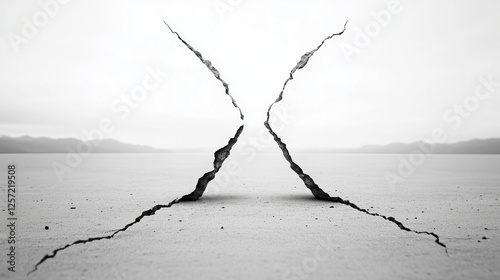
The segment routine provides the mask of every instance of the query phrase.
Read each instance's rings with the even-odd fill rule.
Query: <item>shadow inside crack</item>
[[[440,237],[436,234],[434,232],[414,230],[407,227],[401,222],[391,216],[388,216],[367,210],[353,203],[338,196],[331,196],[317,185],[311,176],[304,172],[300,166],[293,160],[287,146],[273,129],[270,123],[270,117],[273,106],[283,100],[284,93],[288,83],[294,79],[294,73],[306,66],[313,55],[324,45],[326,41],[332,39],[333,37],[342,35],[346,29],[347,22],[346,22],[342,31],[337,33],[332,34],[323,39],[317,47],[303,55],[292,70],[290,71],[289,76],[285,81],[278,97],[269,107],[266,120],[264,124],[281,150],[284,157],[289,164],[291,169],[297,174],[304,184],[311,192],[316,199],[331,202],[340,203],[348,206],[358,211],[374,217],[379,217],[398,226],[401,230],[420,234],[429,235],[435,238],[435,243],[444,248],[447,255],[448,254],[446,245],[440,241]]]
[[[107,235],[100,236],[77,240],[60,247],[42,257],[40,261],[36,263],[34,267],[27,275],[28,276],[38,270],[39,266],[50,259],[55,258],[58,253],[73,246],[107,239],[111,239],[120,232],[124,232],[131,227],[140,222],[146,217],[154,215],[158,211],[165,208],[169,208],[178,203],[195,201],[202,197],[208,185],[215,177],[217,173],[226,159],[230,154],[232,148],[237,141],[244,128],[244,125],[240,125],[233,137],[229,139],[226,145],[214,152],[213,169],[203,174],[198,180],[194,190],[191,192],[173,200],[166,204],[158,204],[144,211],[131,222]],[[241,121],[244,121],[244,115],[229,91],[229,85],[221,76],[218,70],[212,64],[209,60],[204,59],[201,53],[195,49],[186,41],[164,21],[171,33],[175,35],[182,43],[186,47],[199,59],[212,74],[219,83],[223,86],[225,94],[230,100],[234,108],[238,111]]]

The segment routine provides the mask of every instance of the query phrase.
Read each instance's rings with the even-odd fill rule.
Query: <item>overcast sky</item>
[[[103,121],[107,122],[105,136],[131,143],[152,145],[161,148],[192,147],[219,147],[225,144],[241,123],[222,86],[205,67],[163,24],[164,19],[214,65],[229,84],[233,95],[246,117],[244,139],[260,133],[268,106],[276,99],[289,72],[304,53],[313,49],[327,36],[341,31],[345,22],[349,20],[345,34],[328,41],[311,59],[308,65],[297,73],[285,92],[285,99],[275,110],[285,107],[293,119],[275,122],[286,143],[294,147],[354,147],[366,144],[384,144],[392,142],[409,142],[429,138],[435,129],[443,129],[448,142],[500,136],[500,30],[500,1],[408,1],[252,1],[248,0],[186,1],[61,1],[0,1],[0,135],[86,138],[85,131],[95,131]],[[39,3],[51,3],[45,8]]]

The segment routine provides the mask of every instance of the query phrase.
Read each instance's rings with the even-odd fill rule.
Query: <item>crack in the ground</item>
[[[154,215],[159,209],[168,208],[177,203],[188,201],[196,201],[201,197],[206,189],[209,182],[213,180],[225,160],[230,154],[231,149],[237,141],[245,126],[241,125],[237,130],[235,135],[228,142],[228,144],[216,151],[214,154],[213,170],[206,173],[203,176],[199,178],[194,191],[179,198],[173,200],[167,204],[159,204],[145,211],[132,222],[126,225],[122,228],[115,231],[109,235],[78,240],[61,247],[44,256],[27,275],[28,276],[39,269],[37,268],[46,261],[55,257],[57,253],[74,245],[82,244],[105,239],[110,239],[120,232],[123,232],[135,224],[140,222],[144,217]],[[217,69],[213,66],[209,60],[204,60],[200,52],[196,51],[193,47],[180,37],[178,33],[172,30],[168,24],[164,20],[164,22],[172,33],[176,34],[179,40],[192,51],[223,85],[226,93],[231,99],[232,103],[239,111],[241,120],[245,119],[242,111],[229,92],[229,85],[221,78]]]
[[[286,146],[286,145],[272,129],[269,123],[270,116],[270,112],[273,106],[282,100],[284,91],[289,81],[294,80],[293,75],[296,71],[305,67],[312,55],[321,48],[326,41],[336,36],[340,36],[345,32],[347,23],[346,22],[342,31],[338,33],[335,33],[325,38],[315,49],[304,54],[294,68],[290,71],[290,75],[286,80],[278,97],[269,107],[267,113],[267,118],[264,124],[278,145],[287,161],[290,165],[291,169],[301,178],[305,185],[312,193],[316,199],[334,202],[343,204],[366,214],[380,217],[397,225],[402,230],[416,233],[417,234],[426,234],[434,237],[436,243],[444,248],[446,253],[448,254],[446,245],[440,241],[439,236],[433,232],[412,230],[404,225],[393,217],[388,217],[384,215],[370,212],[367,210],[359,207],[355,204],[347,200],[345,200],[339,197],[332,197],[320,188],[308,174],[304,173],[301,167],[294,162]]]
[[[126,230],[133,225],[140,222],[145,216],[150,216],[155,214],[159,210],[163,208],[167,208],[180,201],[177,197],[176,199],[165,205],[159,204],[155,206],[150,209],[145,211],[132,222],[128,224],[122,228],[115,231],[112,234],[99,237],[94,237],[86,239],[81,239],[71,243],[65,245],[56,249],[50,254],[45,255],[35,266],[27,275],[28,277],[32,273],[38,270],[39,266],[49,259],[55,258],[57,253],[70,247],[74,245],[83,244],[104,239],[110,239],[114,237],[118,233]]]
[[[175,31],[174,32],[165,20],[164,22],[165,24],[173,34],[175,34],[182,43],[193,52],[208,69],[213,73],[216,78],[217,79],[221,82],[225,89],[225,93],[231,98],[232,102],[232,103],[239,111],[241,120],[244,120],[244,116],[241,109],[236,103],[234,98],[230,95],[229,91],[229,87],[228,83],[223,80],[220,76],[220,74],[218,70],[213,66],[210,60],[205,60],[202,55],[201,53],[196,50],[188,43]]]
[[[229,140],[228,144],[214,153],[214,160],[213,165],[214,169],[204,174],[198,181],[194,191],[189,194],[183,196],[179,201],[196,201],[202,196],[209,182],[214,179],[216,173],[218,172],[226,158],[228,157],[233,146],[237,141],[245,126],[241,125],[238,129],[234,137]],[[204,59],[201,53],[195,49],[180,36],[179,33],[173,30],[165,20],[164,23],[173,35],[174,33],[180,41],[192,52],[196,55],[203,64],[212,72],[216,79],[220,81],[225,89],[225,92],[230,98],[234,107],[238,110],[242,121],[245,119],[241,109],[237,104],[234,98],[229,92],[229,86],[227,82],[222,79],[219,72],[212,64],[210,60]]]
[[[291,168],[296,172],[317,199],[341,203],[372,216],[377,216],[394,223],[402,230],[413,232],[419,234],[425,234],[430,235],[436,238],[435,242],[447,250],[446,245],[439,241],[439,236],[433,232],[421,231],[416,231],[408,228],[394,218],[385,216],[377,213],[372,213],[365,209],[360,208],[355,204],[343,199],[339,197],[332,197],[321,189],[310,176],[304,173],[300,167],[292,159],[286,146],[272,129],[269,124],[270,112],[274,104],[279,103],[282,99],[285,88],[289,81],[293,79],[293,73],[299,69],[304,67],[315,52],[319,50],[326,40],[330,39],[335,36],[341,35],[345,31],[346,25],[344,25],[343,31],[339,33],[333,34],[324,39],[315,49],[303,55],[300,60],[290,73],[289,77],[285,82],[278,98],[272,103],[267,112],[267,118],[264,124],[282,151],[284,156],[289,163]],[[39,269],[37,268],[46,261],[56,257],[57,253],[74,245],[82,244],[105,239],[110,239],[120,232],[123,232],[135,224],[140,222],[144,217],[154,215],[159,209],[168,208],[177,203],[188,201],[196,201],[201,197],[206,189],[209,182],[214,179],[226,158],[228,157],[233,146],[237,141],[245,126],[241,125],[236,132],[235,136],[229,140],[227,145],[216,151],[214,154],[213,170],[204,174],[198,181],[194,191],[181,197],[173,200],[167,204],[159,204],[145,211],[132,222],[108,235],[78,240],[74,242],[58,248],[43,257],[28,274],[28,276]],[[245,120],[241,109],[230,94],[228,84],[221,78],[217,69],[213,66],[209,60],[203,59],[202,54],[196,50],[182,38],[177,32],[172,30],[168,24],[164,21],[171,32],[176,35],[181,42],[192,51],[223,85],[226,93],[231,99],[233,106],[239,110],[241,120]]]
[[[228,144],[214,153],[214,160],[213,164],[214,168],[213,170],[206,173],[201,177],[199,179],[196,186],[194,191],[181,197],[180,201],[195,201],[199,199],[203,194],[206,189],[209,182],[215,178],[215,174],[218,172],[222,165],[222,164],[229,155],[233,145],[237,142],[238,138],[243,130],[244,126],[242,124],[237,131],[234,137],[229,140]]]

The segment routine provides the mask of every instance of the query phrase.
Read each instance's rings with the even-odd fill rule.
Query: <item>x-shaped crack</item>
[[[320,188],[308,174],[304,173],[302,169],[298,164],[294,162],[285,144],[273,130],[269,124],[270,114],[274,105],[282,100],[286,86],[293,78],[293,74],[298,70],[306,66],[309,60],[324,44],[328,40],[336,36],[340,36],[345,32],[347,23],[346,22],[342,31],[328,36],[314,49],[304,54],[294,68],[290,71],[290,75],[285,81],[278,97],[270,106],[267,112],[267,118],[264,124],[278,145],[291,168],[302,180],[307,188],[310,190],[316,199],[340,203],[371,216],[377,216],[395,224],[402,230],[419,234],[425,234],[435,237],[435,243],[443,247],[447,254],[447,248],[445,244],[441,242],[438,235],[432,232],[424,231],[418,231],[410,229],[394,218],[366,210],[347,200],[337,197],[332,197]],[[188,201],[196,201],[202,196],[208,185],[215,177],[223,163],[230,154],[231,149],[238,140],[245,126],[241,125],[237,130],[234,136],[228,142],[228,144],[216,151],[214,155],[213,170],[209,171],[199,178],[194,191],[179,198],[173,200],[167,204],[159,204],[149,209],[142,212],[134,221],[115,231],[108,235],[79,240],[65,245],[56,249],[42,258],[27,275],[29,275],[37,270],[39,266],[49,259],[55,258],[57,253],[74,245],[83,244],[104,239],[111,239],[117,234],[125,231],[135,224],[140,222],[144,217],[154,215],[159,209],[168,208],[177,203]],[[169,29],[190,51],[194,53],[222,84],[226,93],[230,98],[234,107],[238,109],[242,121],[245,119],[241,109],[230,94],[228,83],[222,79],[219,72],[212,64],[209,60],[204,59],[201,53],[195,49],[165,22],[164,22]]]

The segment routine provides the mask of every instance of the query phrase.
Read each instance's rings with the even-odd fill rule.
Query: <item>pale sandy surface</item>
[[[111,239],[73,246],[40,266],[29,279],[500,279],[500,157],[459,156],[452,158],[433,156],[411,177],[392,192],[384,181],[383,171],[395,169],[398,162],[395,156],[296,155],[296,160],[327,192],[350,200],[362,207],[396,218],[412,229],[434,231],[448,247],[449,255],[428,236],[401,231],[397,226],[382,219],[366,215],[348,207],[315,200],[279,155],[268,154],[252,159],[234,157],[241,167],[241,174],[231,177],[231,184],[211,188],[199,202],[177,204],[170,208],[161,210]],[[44,159],[13,155],[2,157],[2,163],[13,160],[19,164],[20,180],[18,272],[12,274],[6,270],[4,253],[6,232],[3,225],[1,234],[2,262],[0,279],[24,279],[28,271],[46,254],[59,247],[78,239],[106,235],[132,221],[143,211],[159,203],[166,203],[192,190],[198,177],[210,169],[211,156],[192,155],[184,160],[168,160],[169,155],[149,156],[101,156],[88,160],[62,183],[58,182],[49,167],[54,158]],[[1,183],[4,206],[5,183]],[[0,218],[5,222],[5,211]]]

